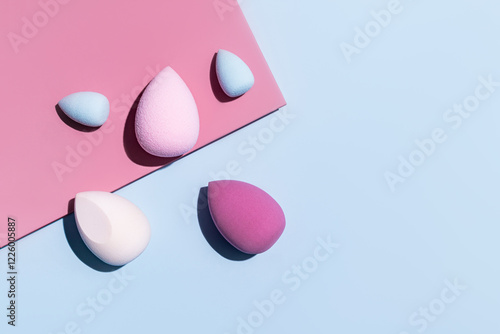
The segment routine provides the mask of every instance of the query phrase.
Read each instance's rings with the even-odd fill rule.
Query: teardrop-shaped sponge
[[[173,157],[182,155],[191,150],[197,141],[199,133],[199,119],[198,110],[193,96],[188,87],[179,75],[170,67],[166,67],[149,83],[142,96],[138,105],[135,122],[135,128],[137,139],[140,145],[146,152],[159,157]]]
[[[121,266],[133,260],[143,252],[150,241],[151,231],[150,225],[145,215],[138,207],[128,200],[118,195],[106,192],[97,191],[79,192],[75,198],[75,216],[78,229],[83,240],[89,249],[100,259],[104,262],[116,266]]]
[[[219,83],[224,92],[230,97],[237,97],[246,93],[254,85],[254,77],[252,72],[245,62],[240,58],[234,54],[228,51],[220,49],[217,54],[216,59],[216,71]]]
[[[219,231],[226,239],[230,243],[236,248],[245,253],[252,254],[258,254],[266,251],[278,240],[284,230],[286,222],[283,211],[277,202],[268,194],[259,188],[250,184],[244,182],[231,180],[222,180],[209,182],[207,195],[210,212],[215,224]]]
[[[69,95],[60,100],[58,104],[62,111],[72,120],[86,126],[93,127],[98,127],[103,125],[106,121],[109,115],[110,109],[110,104],[107,98],[102,94],[94,92],[78,92]]]

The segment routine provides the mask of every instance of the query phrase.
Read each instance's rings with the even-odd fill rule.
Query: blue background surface
[[[66,239],[62,219],[18,242],[19,297],[18,328],[7,326],[2,305],[1,333],[247,333],[373,333],[382,334],[447,333],[500,333],[499,215],[500,161],[498,154],[500,86],[458,127],[442,118],[448,109],[474,95],[480,76],[500,81],[498,35],[500,27],[498,2],[482,0],[453,1],[401,0],[399,12],[349,63],[341,50],[342,43],[354,44],[356,26],[362,29],[374,19],[369,12],[386,9],[390,1],[349,0],[339,1],[244,0],[240,4],[287,101],[286,118],[275,113],[252,124],[191,155],[118,191],[123,196],[137,204],[149,218],[153,229],[150,245],[139,258],[114,273],[93,270],[77,258]],[[223,178],[226,171],[231,178],[250,182],[266,190],[282,205],[287,217],[287,229],[272,250],[244,261],[231,261],[212,249],[200,229],[196,212],[197,192],[213,179]],[[429,138],[436,127],[442,129],[447,141],[436,145],[433,153],[392,191],[386,180],[386,172],[397,173],[400,155],[406,159],[418,148],[414,141]],[[328,237],[337,245],[331,253],[319,248]],[[2,280],[0,294],[5,305],[6,280]],[[252,137],[258,137],[258,149],[251,146]],[[3,248],[0,257],[6,263],[7,251]],[[89,304],[95,299],[98,304],[95,311]],[[260,312],[255,301],[267,308]],[[458,283],[459,291],[448,288]]]

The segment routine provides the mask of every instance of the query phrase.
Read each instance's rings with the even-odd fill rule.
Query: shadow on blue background
[[[89,267],[97,271],[104,272],[111,272],[119,269],[123,266],[113,266],[106,263],[102,261],[93,254],[85,244],[81,237],[77,227],[74,213],[71,213],[63,218],[63,225],[66,238],[70,247],[76,256],[85,264]],[[74,198],[68,203],[68,208],[69,212],[72,212],[74,207]]]

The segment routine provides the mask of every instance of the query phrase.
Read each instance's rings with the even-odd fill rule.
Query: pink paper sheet
[[[113,191],[175,160],[156,158],[148,155],[138,146],[133,129],[134,102],[152,77],[167,65],[171,65],[190,87],[198,106],[200,117],[200,135],[195,150],[283,106],[285,101],[246,22],[241,11],[234,0],[162,0],[124,1],[41,0],[37,1],[4,1],[0,6],[0,51],[2,59],[0,63],[2,104],[0,142],[1,163],[0,170],[0,217],[6,223],[0,225],[0,248],[6,244],[7,217],[17,218],[17,238],[24,236],[68,214],[68,204],[79,191],[94,190]],[[103,127],[93,132],[83,132],[67,125],[56,111],[55,105],[63,97],[76,91],[95,91],[106,95],[111,103],[110,117]],[[214,55],[220,47],[240,56],[251,68],[255,77],[255,85],[246,95],[234,100],[225,97],[217,83],[213,67]]]

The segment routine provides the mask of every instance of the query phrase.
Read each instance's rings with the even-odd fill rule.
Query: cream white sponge
[[[83,240],[89,249],[100,259],[104,262],[116,266],[121,266],[133,260],[143,252],[150,241],[151,233],[150,225],[148,219],[138,207],[128,200],[118,195],[106,192],[96,191],[79,192],[75,198],[75,216],[78,230]]]
[[[199,133],[199,119],[198,110],[194,98],[185,82],[171,67],[166,67],[147,86],[138,104],[135,122],[135,129],[138,142],[145,151],[153,155],[161,157],[173,157],[182,155],[191,150],[197,141]]]

